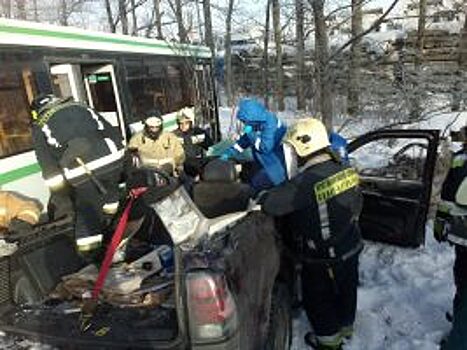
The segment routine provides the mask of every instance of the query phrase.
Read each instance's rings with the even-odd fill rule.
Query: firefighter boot
[[[305,335],[305,343],[313,349],[318,350],[342,350],[343,340],[341,334],[339,333],[329,336],[316,336],[314,333],[310,332]]]

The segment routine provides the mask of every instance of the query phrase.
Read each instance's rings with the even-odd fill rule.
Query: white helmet
[[[300,119],[289,128],[284,141],[293,147],[298,156],[305,157],[329,146],[330,144],[328,134],[324,125],[321,121],[315,118],[307,118],[305,119]]]
[[[144,123],[145,123],[146,126],[151,127],[161,127],[162,123],[162,118],[157,116],[151,116],[147,118],[146,118]]]
[[[177,112],[177,122],[179,123],[184,120],[187,120],[194,124],[195,118],[195,108],[193,107],[185,107]]]

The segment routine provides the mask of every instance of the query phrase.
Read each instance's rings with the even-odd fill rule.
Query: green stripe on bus
[[[195,55],[201,53],[210,54],[209,48],[186,45],[182,45],[178,48],[166,44],[156,43],[149,43],[139,42],[128,39],[119,38],[99,37],[87,34],[73,33],[62,32],[43,29],[30,28],[26,28],[4,25],[6,24],[0,24],[0,32],[15,34],[24,34],[28,35],[52,37],[56,38],[87,41],[104,42],[115,44],[119,44],[144,47],[149,48],[153,48],[172,49],[174,52],[179,51],[188,52]]]
[[[20,179],[33,174],[37,173],[41,171],[41,169],[38,163],[28,165],[20,168],[9,171],[0,175],[0,185],[3,185]]]
[[[173,120],[164,121],[163,126],[164,129],[166,129],[173,126],[177,124],[177,120],[175,119],[171,119]]]

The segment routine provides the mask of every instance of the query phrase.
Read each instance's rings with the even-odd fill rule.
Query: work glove
[[[33,230],[33,225],[27,222],[17,218],[13,218],[15,219],[12,219],[8,227],[8,231],[13,234],[21,234],[29,232]]]

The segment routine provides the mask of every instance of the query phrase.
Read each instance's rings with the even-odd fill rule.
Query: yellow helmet
[[[308,118],[304,119],[300,119],[289,128],[284,141],[293,147],[298,156],[305,157],[317,151],[327,147],[330,145],[328,134],[324,125],[321,121],[315,118]]]

